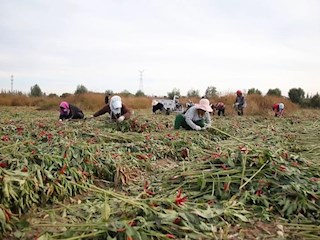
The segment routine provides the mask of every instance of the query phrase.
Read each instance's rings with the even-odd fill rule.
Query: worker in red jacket
[[[218,111],[218,116],[225,116],[225,104],[222,102],[217,102],[217,103],[213,105],[214,110]]]
[[[284,113],[284,104],[282,103],[275,103],[272,108],[275,114],[275,117],[282,117]]]

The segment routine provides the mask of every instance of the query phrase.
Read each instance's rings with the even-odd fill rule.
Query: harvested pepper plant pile
[[[3,238],[20,239],[187,239],[254,239],[258,238],[283,239],[319,239],[320,177],[319,154],[320,114],[315,111],[304,117],[292,116],[280,119],[271,117],[231,116],[221,118],[213,117],[212,128],[199,132],[172,129],[174,116],[154,115],[139,111],[134,118],[121,124],[108,123],[106,117],[90,120],[71,121],[58,123],[56,113],[22,109],[13,110],[9,108],[1,115],[0,142],[0,229]]]

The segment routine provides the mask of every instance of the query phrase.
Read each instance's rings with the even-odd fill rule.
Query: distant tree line
[[[320,108],[320,97],[319,93],[312,96],[310,95],[305,95],[304,89],[298,88],[291,88],[288,93],[289,99],[294,103],[298,104],[303,107]],[[38,84],[36,84],[30,88],[29,96],[36,97],[46,96],[42,91]],[[209,98],[217,97],[218,93],[216,87],[212,86],[208,86],[205,92],[204,97]],[[124,96],[135,96],[139,97],[142,96],[146,96],[142,90],[138,90],[134,95],[127,90],[123,90],[120,94]],[[266,94],[268,96],[276,96],[281,97],[283,92],[278,88],[273,89],[269,89]],[[89,92],[87,88],[83,85],[78,85],[74,93],[76,95],[87,93]],[[173,99],[174,96],[181,96],[180,90],[177,88],[173,88],[173,90],[167,93],[167,97]],[[200,97],[200,92],[196,89],[190,89],[187,93],[187,97]],[[248,95],[253,94],[262,95],[262,92],[258,89],[254,88],[250,88],[246,93]],[[3,94],[16,94],[22,95],[22,93],[17,91],[13,92],[7,92],[3,90],[0,92]],[[59,97],[64,98],[73,95],[70,93],[64,93]],[[113,95],[115,93],[111,90],[106,90],[105,94],[109,95]],[[52,93],[47,96],[49,97],[58,97],[58,95]]]

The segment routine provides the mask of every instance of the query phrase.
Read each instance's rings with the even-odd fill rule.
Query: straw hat
[[[197,109],[201,109],[207,112],[213,112],[213,110],[210,105],[210,103],[208,99],[201,99],[199,102],[199,104],[195,104],[195,105]]]

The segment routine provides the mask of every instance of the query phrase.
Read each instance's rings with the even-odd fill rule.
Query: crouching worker
[[[158,111],[163,112],[165,111],[164,106],[163,104],[155,100],[152,100],[152,112],[155,113]]]
[[[275,117],[282,117],[284,113],[284,104],[282,103],[277,103],[273,105],[273,108],[272,108],[275,114]]]
[[[120,96],[114,95],[116,96],[111,97],[110,102],[107,96],[105,99],[105,103],[107,104],[95,113],[94,114],[89,116],[88,118],[92,118],[100,116],[106,113],[109,113],[111,122],[112,121],[119,122],[121,122],[125,120],[130,119],[132,113],[131,109],[130,109],[123,104]]]
[[[225,104],[223,102],[219,102],[215,104],[214,107],[214,111],[215,109],[218,113],[217,112],[218,116],[225,116]]]
[[[83,119],[84,117],[84,115],[81,109],[65,101],[64,101],[59,104],[60,109],[60,112],[59,121],[67,120],[72,119]]]
[[[209,113],[213,111],[211,107],[208,99],[201,99],[199,103],[189,108],[185,114],[178,114],[175,119],[174,125],[174,129],[178,129],[181,127],[187,130],[194,130],[198,131],[204,129],[205,129],[211,126],[211,118]]]

